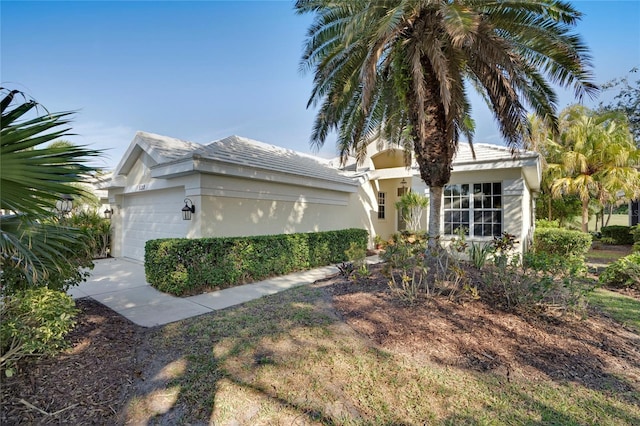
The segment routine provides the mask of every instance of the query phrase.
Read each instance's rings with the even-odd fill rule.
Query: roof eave
[[[356,192],[359,184],[356,179],[345,176],[341,179],[325,179],[317,177],[299,175],[292,173],[286,173],[252,166],[248,166],[202,157],[198,155],[156,165],[151,168],[151,178],[169,179],[193,173],[203,173],[239,177],[270,182],[277,182],[309,187],[329,189],[341,192]]]

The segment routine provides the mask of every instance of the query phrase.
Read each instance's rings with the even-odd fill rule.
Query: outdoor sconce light
[[[111,219],[112,216],[114,212],[113,208],[110,209],[108,206],[104,211],[104,217],[107,219]]]
[[[195,207],[192,202],[189,198],[185,198],[184,203],[185,201],[185,205],[182,209],[182,214],[183,220],[191,220],[192,214],[195,213]]]
[[[73,198],[69,195],[63,194],[60,199],[56,201],[56,205],[55,209],[59,216],[63,217],[71,211],[73,207],[73,203],[72,202]]]
[[[404,177],[401,182],[400,182],[402,186],[402,188],[405,188],[407,184],[407,182]]]

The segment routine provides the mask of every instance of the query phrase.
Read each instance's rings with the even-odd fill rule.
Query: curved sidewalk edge
[[[302,285],[309,284],[339,272],[337,266],[327,266],[306,271],[302,271],[261,281],[189,297],[181,298],[160,292],[147,283],[142,263],[120,258],[94,260],[95,267],[86,282],[72,288],[68,292],[74,299],[89,297],[101,303],[140,326],[151,327],[162,325],[222,309]],[[367,263],[376,263],[380,260],[376,256],[367,257]]]

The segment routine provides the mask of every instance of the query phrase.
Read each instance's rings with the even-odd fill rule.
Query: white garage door
[[[182,219],[181,208],[183,207],[184,193],[182,188],[154,191],[125,195],[124,200],[123,234],[123,257],[144,261],[144,248],[147,240],[162,238],[184,238],[187,234],[189,222]]]

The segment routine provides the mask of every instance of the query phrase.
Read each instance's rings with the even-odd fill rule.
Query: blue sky
[[[298,16],[293,11],[293,1],[255,1],[143,2],[111,1],[107,2],[9,1],[0,2],[0,79],[4,87],[17,88],[32,96],[51,111],[76,110],[73,142],[108,150],[102,166],[110,168],[115,166],[138,130],[204,143],[234,134],[304,152],[312,152],[308,142],[316,111],[305,107],[312,88],[312,75],[299,73],[299,62],[306,30],[312,20],[312,16]],[[627,75],[633,67],[640,67],[640,1],[573,1],[574,5],[586,15],[576,29],[591,49],[596,83]],[[477,126],[475,142],[501,143],[490,114],[477,99],[473,105]],[[335,153],[335,138],[331,138],[319,153],[328,158]],[[571,92],[560,91],[560,107],[575,103]],[[591,107],[611,97],[612,93],[603,93],[599,99],[585,101]]]

